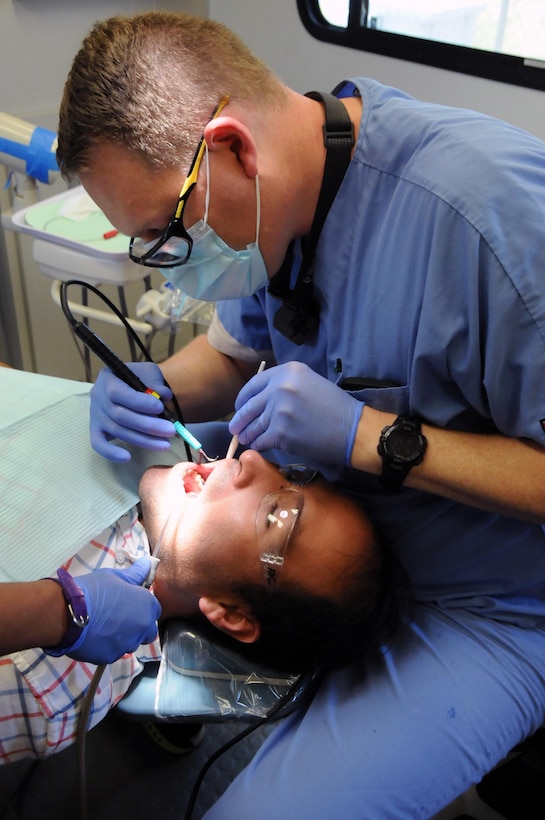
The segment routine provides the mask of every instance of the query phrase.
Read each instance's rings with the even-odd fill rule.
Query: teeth
[[[198,472],[194,469],[190,469],[185,473],[183,482],[185,488],[187,492],[194,492],[198,489],[200,491],[202,490],[205,484],[205,480],[203,476]]]

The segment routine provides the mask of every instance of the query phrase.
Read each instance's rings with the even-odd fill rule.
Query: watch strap
[[[57,571],[57,578],[50,578],[61,587],[68,611],[70,619],[68,628],[63,638],[59,644],[45,649],[47,653],[54,656],[64,654],[75,646],[82,636],[82,632],[89,622],[89,617],[84,593],[71,575],[60,567]]]
[[[379,479],[381,484],[391,490],[398,491],[402,489],[405,480],[413,465],[404,466],[389,461],[383,458],[381,475]]]

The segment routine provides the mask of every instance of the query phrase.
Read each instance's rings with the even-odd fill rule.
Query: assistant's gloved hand
[[[153,641],[157,634],[157,621],[161,613],[161,606],[153,594],[147,589],[141,586],[150,571],[151,562],[148,556],[137,561],[128,570],[99,569],[74,579],[84,593],[89,621],[74,645],[61,651],[52,648],[45,651],[53,655],[65,654],[76,660],[100,664],[112,663],[127,652],[132,652],[141,645]]]
[[[270,369],[253,377],[240,391],[235,402],[236,412],[229,425],[230,432],[237,435],[240,443],[260,451],[277,448],[292,453],[313,466],[320,467],[349,465],[357,428],[364,404],[316,373],[306,365],[298,362],[291,362]]]
[[[99,372],[96,382],[91,390],[90,425],[90,435],[92,448],[101,455],[114,462],[128,462],[131,457],[130,452],[124,448],[112,443],[112,439],[117,438],[128,443],[151,450],[160,451],[168,449],[170,445],[168,439],[176,435],[172,422],[157,417],[164,409],[162,402],[152,395],[137,391],[127,385],[113,374],[109,368],[104,368]],[[164,384],[162,373],[156,364],[148,362],[127,364],[146,386],[156,391],[167,402],[172,398],[172,392]]]

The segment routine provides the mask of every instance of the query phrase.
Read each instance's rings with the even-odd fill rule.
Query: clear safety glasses
[[[264,573],[266,585],[273,590],[278,580],[277,575],[284,562],[286,553],[295,524],[302,511],[304,503],[304,496],[301,490],[296,486],[292,486],[266,494],[261,500],[256,515],[256,534],[260,560],[264,566]],[[294,485],[301,486],[308,484],[316,477],[317,471],[304,465],[295,464],[278,468],[282,475]]]
[[[159,239],[151,243],[137,237],[132,237],[129,246],[129,256],[132,261],[144,266],[160,268],[167,268],[183,264],[189,259],[192,250],[193,240],[183,225],[183,213],[190,194],[196,185],[199,171],[205,147],[205,141],[203,132],[194,156],[187,176],[182,186],[175,210],[167,227]],[[229,100],[229,95],[222,97],[212,114],[209,121],[218,116]]]

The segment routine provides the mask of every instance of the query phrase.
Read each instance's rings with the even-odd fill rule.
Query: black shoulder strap
[[[325,110],[325,120],[323,128],[323,136],[326,154],[323,178],[316,210],[309,235],[302,243],[303,259],[294,290],[289,289],[291,269],[293,260],[293,241],[289,246],[286,256],[277,274],[271,279],[268,290],[271,294],[283,300],[283,305],[277,312],[274,319],[274,325],[277,330],[297,344],[301,344],[316,332],[319,319],[319,310],[313,296],[313,267],[316,248],[324,222],[342,181],[350,160],[354,139],[353,125],[344,104],[333,95],[314,91],[304,95],[323,103]]]
[[[323,179],[316,212],[311,229],[309,240],[311,246],[315,250],[323,224],[343,179],[351,157],[351,153],[354,143],[354,132],[353,125],[346,109],[342,102],[333,95],[314,91],[306,94],[309,98],[322,102],[325,109],[325,121],[323,127],[323,139],[326,150],[326,156]]]

